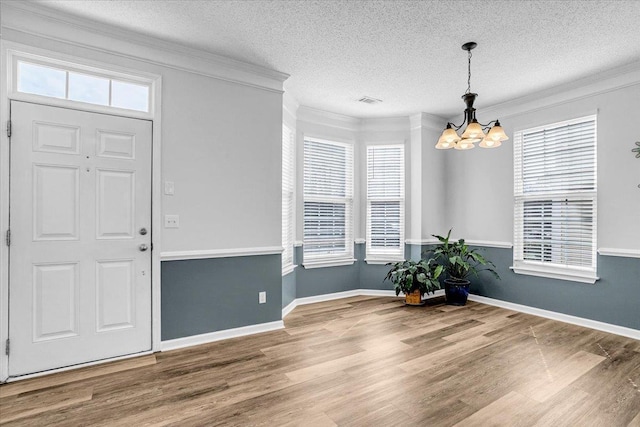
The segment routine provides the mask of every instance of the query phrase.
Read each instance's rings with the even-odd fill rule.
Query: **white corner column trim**
[[[253,325],[224,330],[175,339],[162,341],[161,347],[161,351],[167,351],[224,340],[254,334],[279,330],[284,328],[284,324],[281,319],[280,321],[276,321]]]
[[[601,331],[634,339],[640,340],[640,330],[625,327],[611,324],[575,316],[509,302],[473,294],[469,294],[468,300],[520,312],[571,324]]]

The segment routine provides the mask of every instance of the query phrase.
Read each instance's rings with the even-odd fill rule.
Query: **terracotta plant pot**
[[[415,290],[411,293],[405,295],[405,304],[408,305],[423,305],[424,303],[422,300],[422,296],[419,290]]]

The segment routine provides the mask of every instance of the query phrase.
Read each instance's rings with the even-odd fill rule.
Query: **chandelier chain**
[[[466,93],[467,94],[471,92],[470,90],[471,74],[471,60],[472,54],[470,49],[468,52],[468,85]]]

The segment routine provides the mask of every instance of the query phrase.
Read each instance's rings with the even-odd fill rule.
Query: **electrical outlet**
[[[164,223],[164,227],[167,228],[179,228],[179,215],[165,215],[164,219],[165,219]]]
[[[266,303],[266,291],[261,291],[263,292],[259,292],[259,303],[262,304]]]

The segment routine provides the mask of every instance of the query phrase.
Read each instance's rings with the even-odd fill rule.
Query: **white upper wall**
[[[481,149],[460,152],[452,150],[447,151],[447,192],[445,200],[448,225],[454,227],[452,235],[476,241],[513,242],[513,132],[597,113],[598,163],[598,248],[640,250],[640,188],[640,160],[635,159],[631,150],[640,137],[637,131],[637,125],[640,114],[640,73],[637,68],[592,82],[582,88],[572,87],[565,91],[559,90],[535,101],[519,103],[515,102],[486,111],[478,110],[483,121],[498,118],[511,139],[498,148],[489,150]]]
[[[2,4],[2,40],[47,50],[53,56],[59,53],[76,57],[81,61],[93,61],[104,65],[160,75],[162,79],[162,182],[169,180],[175,182],[175,196],[162,195],[162,214],[176,214],[180,216],[180,229],[162,229],[162,251],[200,251],[281,246],[281,162],[282,84],[287,76],[281,73],[162,43],[146,38],[113,30],[101,25],[76,21],[64,16],[36,13]]]

